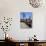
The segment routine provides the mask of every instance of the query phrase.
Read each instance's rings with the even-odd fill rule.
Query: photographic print
[[[43,0],[29,0],[29,4],[34,8],[38,8],[38,7],[42,6],[43,2]]]
[[[20,27],[23,28],[32,28],[32,12],[20,12]]]

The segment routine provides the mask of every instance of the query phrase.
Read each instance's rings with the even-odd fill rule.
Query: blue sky
[[[20,19],[23,19],[24,16],[24,19],[28,19],[30,17],[32,20],[32,12],[21,12],[20,15]]]

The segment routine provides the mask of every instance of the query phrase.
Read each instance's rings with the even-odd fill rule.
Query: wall
[[[45,29],[44,34],[44,39],[46,39],[46,14],[45,16],[45,24],[44,24],[45,26],[44,31]]]
[[[30,38],[28,37],[32,37],[35,33],[37,35],[37,39],[42,40],[46,39],[45,38],[45,35],[46,33],[44,32],[45,30],[44,26],[45,28],[45,18],[46,12],[45,14],[46,10],[45,8],[40,8],[42,7],[38,8],[35,8],[31,7],[28,1],[29,0],[0,0],[0,18],[4,16],[8,17],[12,17],[13,19],[12,25],[10,31],[7,32],[10,36],[11,37],[14,39],[16,38],[16,40],[26,40]],[[21,29],[20,26],[20,21],[19,23],[20,19],[20,15],[18,14],[22,11],[29,11],[33,13],[33,25],[32,29]],[[0,39],[2,39],[2,36],[0,36]],[[0,32],[2,33],[2,31]],[[44,33],[45,33],[45,34],[44,35]],[[3,34],[1,34],[1,35],[2,35]]]

